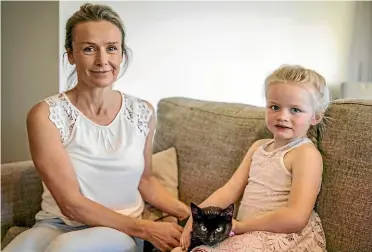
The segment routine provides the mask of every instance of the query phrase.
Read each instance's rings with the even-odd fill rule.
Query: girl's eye
[[[291,112],[296,113],[302,112],[301,111],[301,110],[297,108],[293,108],[292,107]]]
[[[224,229],[222,227],[218,227],[216,230],[216,232],[220,232]]]
[[[279,109],[279,106],[275,105],[272,105],[270,108],[275,111]]]

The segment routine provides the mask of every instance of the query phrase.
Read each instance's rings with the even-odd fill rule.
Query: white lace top
[[[140,218],[143,210],[144,203],[138,189],[139,181],[144,169],[144,148],[149,129],[148,125],[152,112],[146,102],[135,97],[122,94],[122,105],[120,111],[109,125],[103,126],[95,123],[83,115],[69,100],[65,92],[44,99],[50,107],[50,114],[49,118],[59,130],[61,141],[71,161],[77,177],[81,192],[86,197],[124,215]],[[36,220],[59,217],[69,225],[77,226],[82,224],[71,220],[61,214],[60,210],[48,189],[43,182],[44,191],[42,197],[41,211],[36,216]]]

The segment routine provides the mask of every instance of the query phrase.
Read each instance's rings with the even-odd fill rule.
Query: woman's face
[[[115,25],[108,21],[89,21],[78,24],[74,27],[72,37],[72,51],[68,50],[68,59],[71,64],[75,64],[78,78],[78,83],[92,87],[106,87],[112,85],[117,78],[120,71],[120,65],[123,59],[121,46],[122,36],[120,29]]]

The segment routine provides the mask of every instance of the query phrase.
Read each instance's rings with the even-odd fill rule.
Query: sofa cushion
[[[372,101],[353,101],[341,100],[333,103],[325,115],[331,117],[320,146],[323,154],[324,167],[322,188],[317,202],[316,209],[322,220],[327,240],[327,245],[328,251],[354,251],[363,252],[372,251],[372,138]]]
[[[169,149],[153,154],[152,159],[152,171],[154,176],[167,190],[173,197],[178,198],[178,175],[177,156],[176,149],[173,147],[169,148]]]
[[[2,239],[9,227],[14,226],[32,226],[35,222],[35,214],[39,211],[41,207],[42,185],[41,180],[36,170],[32,161],[23,161],[21,162],[16,162],[4,164],[1,165],[1,235]]]
[[[21,233],[29,229],[31,227],[24,227],[14,226],[10,228],[9,228],[4,237],[1,243],[1,246],[3,250],[16,236],[17,236]]]
[[[166,189],[173,197],[178,198],[178,177],[177,156],[176,149],[173,147],[169,148],[169,149],[156,153],[152,155],[152,171],[154,176]],[[166,215],[166,214],[148,204],[146,204],[142,217],[149,220],[156,220]],[[162,221],[171,222],[177,222],[177,218],[169,216],[161,219]]]

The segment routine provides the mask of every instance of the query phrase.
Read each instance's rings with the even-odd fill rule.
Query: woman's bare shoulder
[[[36,120],[39,120],[44,117],[49,115],[49,107],[50,107],[46,102],[42,101],[40,101],[31,107],[27,114],[27,123],[36,122]]]

